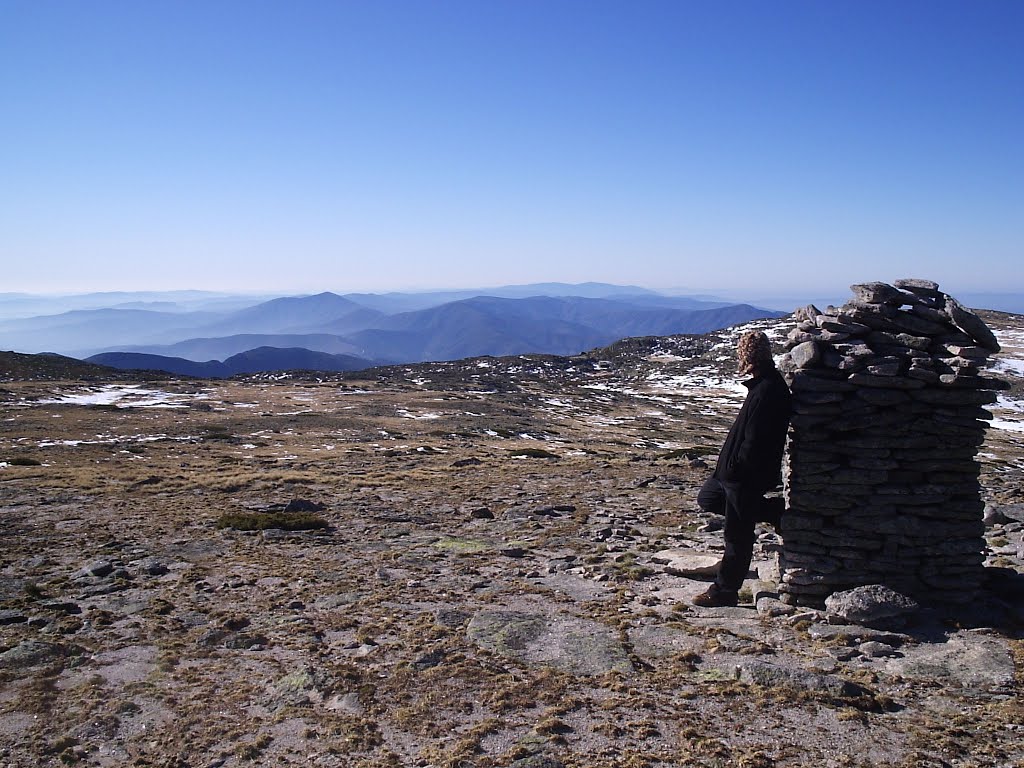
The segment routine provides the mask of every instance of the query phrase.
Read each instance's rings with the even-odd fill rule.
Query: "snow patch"
[[[1024,422],[1018,421],[1010,421],[1002,419],[993,419],[990,423],[990,427],[1001,430],[1020,433],[1024,433]]]
[[[206,399],[207,395],[203,393],[170,393],[162,390],[144,389],[136,385],[128,386],[108,385],[104,387],[37,400],[28,404],[50,405],[54,404],[59,405],[108,406],[112,405],[121,408],[187,408],[191,400]]]
[[[406,409],[399,409],[395,412],[399,417],[417,420],[432,420],[441,418],[442,415],[438,413],[426,412],[418,414],[414,414]]]
[[[1024,378],[1024,359],[1013,357],[1009,358],[1003,357],[996,360],[991,369],[995,373],[1001,373]]]

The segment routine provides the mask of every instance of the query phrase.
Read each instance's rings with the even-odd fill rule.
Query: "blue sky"
[[[1024,2],[606,2],[602,0],[230,2],[0,0],[0,250],[4,277],[0,292],[194,288],[252,291],[431,289],[546,281],[630,283],[663,290],[753,293],[845,292],[850,282],[915,276],[938,280],[950,292],[1024,289]]]

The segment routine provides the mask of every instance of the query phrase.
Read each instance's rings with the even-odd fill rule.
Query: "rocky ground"
[[[693,500],[743,396],[730,368],[733,330],[703,337],[631,340],[578,359],[529,356],[394,368],[324,379],[269,376],[223,382],[6,382],[0,392],[0,766],[513,766],[539,768],[621,766],[1016,766],[1024,762],[1024,657],[1019,606],[1003,594],[985,594],[973,606],[918,611],[900,628],[844,624],[825,611],[790,609],[762,596],[771,589],[752,575],[738,608],[698,609],[689,605],[721,549],[719,522],[698,512]],[[1024,370],[1024,317],[987,314],[1005,348],[993,365],[1015,384],[1001,399],[981,457],[992,573],[1024,572]],[[766,578],[781,537],[764,527],[754,566]],[[271,519],[326,524],[314,530],[238,530]],[[785,320],[760,323],[778,340],[793,326]]]

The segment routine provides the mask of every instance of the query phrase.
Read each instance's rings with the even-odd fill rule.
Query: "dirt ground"
[[[480,360],[476,379],[443,366],[326,381],[138,382],[87,386],[70,382],[4,384],[0,449],[0,766],[533,766],[1008,766],[1024,764],[1023,647],[1017,629],[941,622],[901,633],[836,633],[817,611],[764,616],[749,603],[734,609],[695,609],[688,600],[708,582],[670,574],[655,555],[672,547],[716,556],[721,537],[693,501],[740,400],[708,367],[692,365],[678,376],[706,377],[701,390],[631,369],[575,364],[536,373],[547,364],[526,359],[519,374]],[[1022,502],[1020,432],[994,429],[982,463],[986,495],[1002,505]],[[280,513],[327,526],[310,530],[238,530],[246,521]],[[1018,530],[993,533],[997,564],[1021,570]],[[763,528],[758,557],[768,559],[779,537]],[[956,664],[940,651],[961,648]]]

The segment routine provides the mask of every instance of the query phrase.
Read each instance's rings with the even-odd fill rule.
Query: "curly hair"
[[[772,354],[771,344],[767,336],[761,331],[750,331],[743,334],[740,338],[737,345],[737,358],[739,372],[744,375],[752,373],[756,369],[767,370],[775,366]]]

